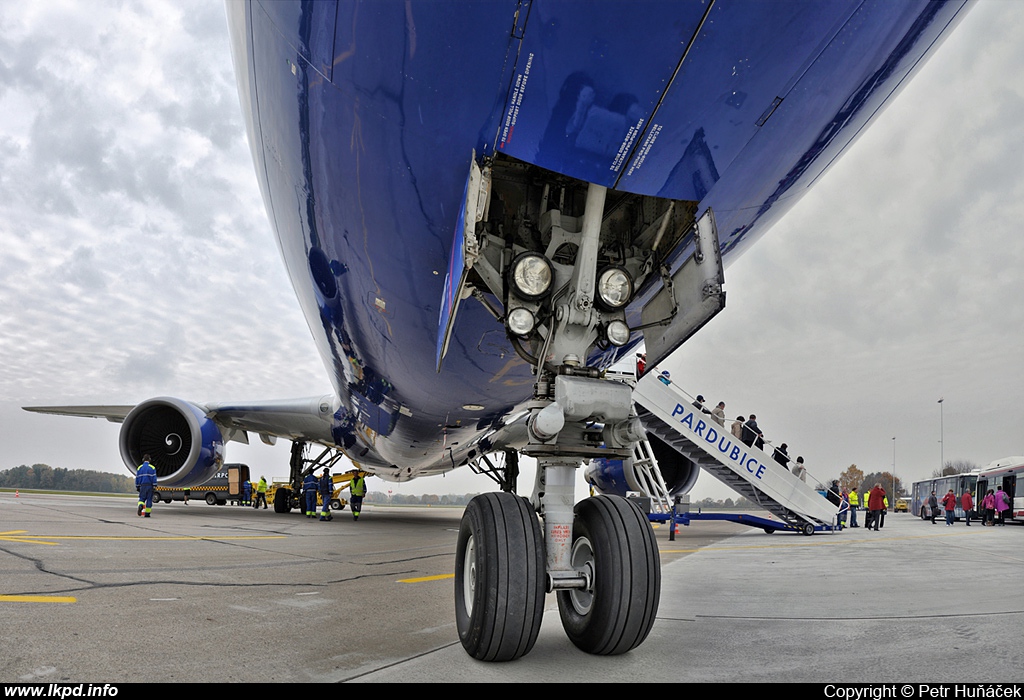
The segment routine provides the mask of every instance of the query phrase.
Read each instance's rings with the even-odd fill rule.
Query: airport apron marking
[[[413,578],[397,580],[401,583],[416,583],[450,579],[454,579],[454,573],[450,574],[447,574]]]
[[[59,603],[74,603],[78,601],[75,597],[61,596],[26,595],[0,595],[0,602],[36,602]]]
[[[54,546],[60,544],[50,540],[98,540],[121,541],[216,541],[266,539],[285,539],[289,535],[274,535],[224,536],[122,536],[56,535],[27,535],[25,530],[15,530],[13,531],[0,532],[0,542],[14,542],[26,544],[40,544]]]

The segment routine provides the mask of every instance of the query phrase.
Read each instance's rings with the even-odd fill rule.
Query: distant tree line
[[[465,506],[478,494],[474,493],[462,494],[448,494],[442,495],[432,494],[416,495],[395,493],[389,497],[385,491],[369,491],[364,501],[368,503],[400,505],[427,505],[450,506]]]
[[[447,506],[466,506],[477,494],[476,493],[439,495],[435,494],[416,495],[406,494],[392,494],[389,500],[387,491],[369,491],[364,502],[388,505],[424,505]],[[738,495],[735,499],[727,498],[723,500],[716,500],[709,497],[691,502],[691,508],[745,508],[756,507],[750,501]]]
[[[103,493],[135,493],[134,478],[123,475],[79,469],[55,468],[45,464],[35,464],[31,466],[24,465],[0,471],[0,488],[33,489],[98,492]]]
[[[841,489],[848,492],[852,488],[856,488],[859,494],[869,493],[876,483],[880,483],[890,501],[890,505],[893,505],[892,499],[894,495],[898,497],[905,495],[908,491],[901,479],[895,476],[889,471],[882,471],[865,474],[856,464],[852,464],[840,474],[839,483]],[[819,489],[825,488],[829,485],[819,485]]]
[[[936,478],[953,475],[967,473],[977,470],[978,466],[973,462],[968,460],[959,459],[957,460],[947,460],[944,467],[940,470],[933,470],[931,477]]]
[[[720,508],[760,508],[758,506],[742,496],[738,496],[734,499],[730,498],[716,500],[708,497],[695,501],[691,501],[691,508],[695,507],[699,507],[703,509]]]

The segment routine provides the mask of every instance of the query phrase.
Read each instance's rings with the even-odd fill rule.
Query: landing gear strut
[[[481,277],[505,306],[505,322],[514,349],[535,368],[533,399],[524,404],[526,440],[521,453],[537,459],[537,478],[530,502],[513,495],[517,465],[513,453],[506,460],[504,473],[484,454],[470,466],[496,480],[505,492],[480,495],[471,501],[463,517],[457,545],[455,593],[457,628],[467,653],[480,660],[513,660],[531,651],[540,630],[545,592],[557,592],[561,621],[571,641],[584,652],[604,655],[623,654],[645,641],[655,620],[660,594],[660,557],[649,522],[637,506],[621,498],[598,496],[574,505],[577,469],[592,458],[627,459],[645,432],[633,409],[631,386],[605,377],[600,368],[586,363],[596,345],[625,344],[630,335],[624,308],[633,292],[632,280],[654,256],[631,253],[620,243],[606,244],[618,235],[616,225],[604,231],[607,188],[589,183],[584,195],[556,179],[557,194],[545,187],[535,226],[546,248],[507,255],[475,258]],[[559,207],[583,202],[582,216],[573,216]],[[492,235],[494,245],[511,246]],[[660,221],[667,226],[672,209]],[[662,237],[652,227],[650,239]]]

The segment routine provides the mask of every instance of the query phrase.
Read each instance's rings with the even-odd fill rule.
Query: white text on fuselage
[[[679,423],[687,426],[693,434],[700,438],[710,445],[716,445],[719,452],[727,457],[760,480],[767,468],[752,456],[751,458],[742,443],[733,444],[734,438],[728,434],[723,434],[689,408],[677,403],[672,413],[672,417],[682,416]]]

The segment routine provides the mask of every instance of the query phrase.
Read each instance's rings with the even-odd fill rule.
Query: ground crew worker
[[[330,503],[333,493],[333,482],[330,475],[329,469],[325,468],[319,482],[319,489],[322,500],[320,521],[329,521],[334,519],[330,512]]]
[[[151,517],[152,504],[154,488],[157,482],[157,475],[155,469],[149,464],[150,454],[145,454],[143,462],[137,469],[136,478],[136,486],[139,493],[139,498],[137,514],[139,516]]]
[[[247,480],[243,482],[242,503],[243,506],[251,506],[252,483]]]
[[[851,519],[850,529],[860,527],[857,523],[857,511],[859,507],[859,497],[855,487],[850,489],[849,494],[849,499]]]
[[[318,480],[312,471],[305,478],[302,486],[305,505],[305,513],[307,518],[314,518],[316,514],[316,499],[318,488]]]
[[[261,501],[264,509],[267,509],[267,505],[266,494],[268,485],[264,476],[262,476],[257,486],[257,497],[253,507],[258,510]]]
[[[350,505],[354,520],[358,520],[360,514],[362,501],[366,491],[365,477],[357,470],[352,471],[353,476],[350,482]]]

